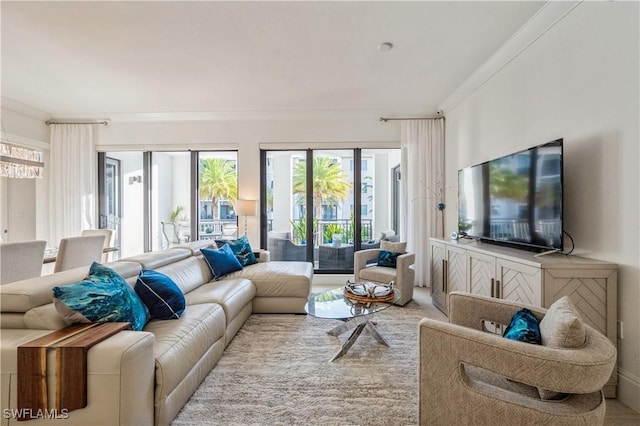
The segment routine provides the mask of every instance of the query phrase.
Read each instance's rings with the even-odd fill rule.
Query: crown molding
[[[40,120],[45,121],[51,118],[51,114],[47,112],[31,106],[22,103],[6,97],[2,96],[0,99],[0,104],[1,108],[26,116]]]
[[[444,111],[445,115],[453,110],[461,103],[474,93],[537,40],[581,4],[582,1],[549,1],[533,16],[468,78],[442,102],[439,108]]]

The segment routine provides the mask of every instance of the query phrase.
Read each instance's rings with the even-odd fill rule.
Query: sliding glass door
[[[398,199],[393,197],[394,167],[398,167],[400,159],[400,149],[339,149],[341,150],[262,151],[262,246],[270,250],[272,260],[304,260],[313,262],[317,272],[351,272],[353,268],[353,253],[359,249],[375,247],[381,235],[391,235],[398,231],[397,224],[392,224],[392,218],[400,218]]]
[[[115,230],[115,242],[120,259],[152,250],[159,250],[197,239],[237,238],[237,219],[234,209],[234,204],[237,197],[237,151],[148,151],[144,152],[111,152],[99,154],[100,227]]]

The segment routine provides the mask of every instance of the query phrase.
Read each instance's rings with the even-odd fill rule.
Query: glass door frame
[[[313,168],[314,152],[326,151],[326,148],[313,148],[301,149],[292,147],[291,149],[260,149],[260,207],[260,245],[261,249],[267,249],[268,229],[267,202],[267,156],[269,152],[286,151],[305,152],[306,170],[306,187],[305,208],[306,212],[314,212],[313,185]],[[361,208],[362,196],[361,192],[362,184],[362,148],[340,148],[340,150],[347,150],[353,152],[353,193],[354,205],[353,212],[354,216],[353,233],[354,252],[361,249],[361,226],[362,215]],[[314,242],[314,214],[306,214],[306,240]],[[329,274],[334,273],[351,273],[352,270],[319,269],[314,267],[314,273]],[[306,260],[314,259],[314,244],[306,244]]]

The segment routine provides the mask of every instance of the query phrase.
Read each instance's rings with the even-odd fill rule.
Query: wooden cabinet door
[[[447,247],[447,258],[446,267],[447,265],[446,278],[447,282],[445,288],[447,294],[453,291],[463,291],[468,292],[466,268],[466,256],[467,250],[455,247]]]
[[[499,298],[526,303],[538,306],[542,306],[542,276],[540,268],[538,268],[504,259],[496,258],[496,274],[498,294]]]
[[[470,293],[491,297],[495,296],[492,284],[495,278],[496,264],[496,260],[495,256],[484,254],[469,250],[468,253]]]
[[[446,252],[445,245],[437,243],[431,242],[431,274],[430,272],[431,280],[431,295],[433,304],[444,312],[446,312],[446,308],[445,277],[445,261]]]
[[[616,345],[617,335],[616,313],[617,299],[617,269],[613,268],[594,269],[578,268],[550,268],[545,270],[544,283],[545,287],[544,302],[543,306],[547,308],[556,300],[566,295],[569,296],[584,321],[589,325],[609,337],[612,342]]]

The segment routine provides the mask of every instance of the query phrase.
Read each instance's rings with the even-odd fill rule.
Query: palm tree
[[[348,177],[337,162],[333,159],[328,157],[314,157],[313,162],[313,194],[315,205],[315,218],[322,218],[322,207],[324,203],[335,205],[347,199],[352,186],[348,181]],[[306,188],[306,161],[300,161],[295,164],[292,180],[293,193],[301,196],[300,201],[301,205],[305,202]]]
[[[199,194],[202,199],[209,199],[212,203],[212,216],[215,220],[219,217],[218,210],[218,201],[221,199],[227,199],[234,206],[236,201],[238,192],[237,183],[237,174],[235,161],[227,160],[220,158],[208,158],[200,160],[199,183]]]

